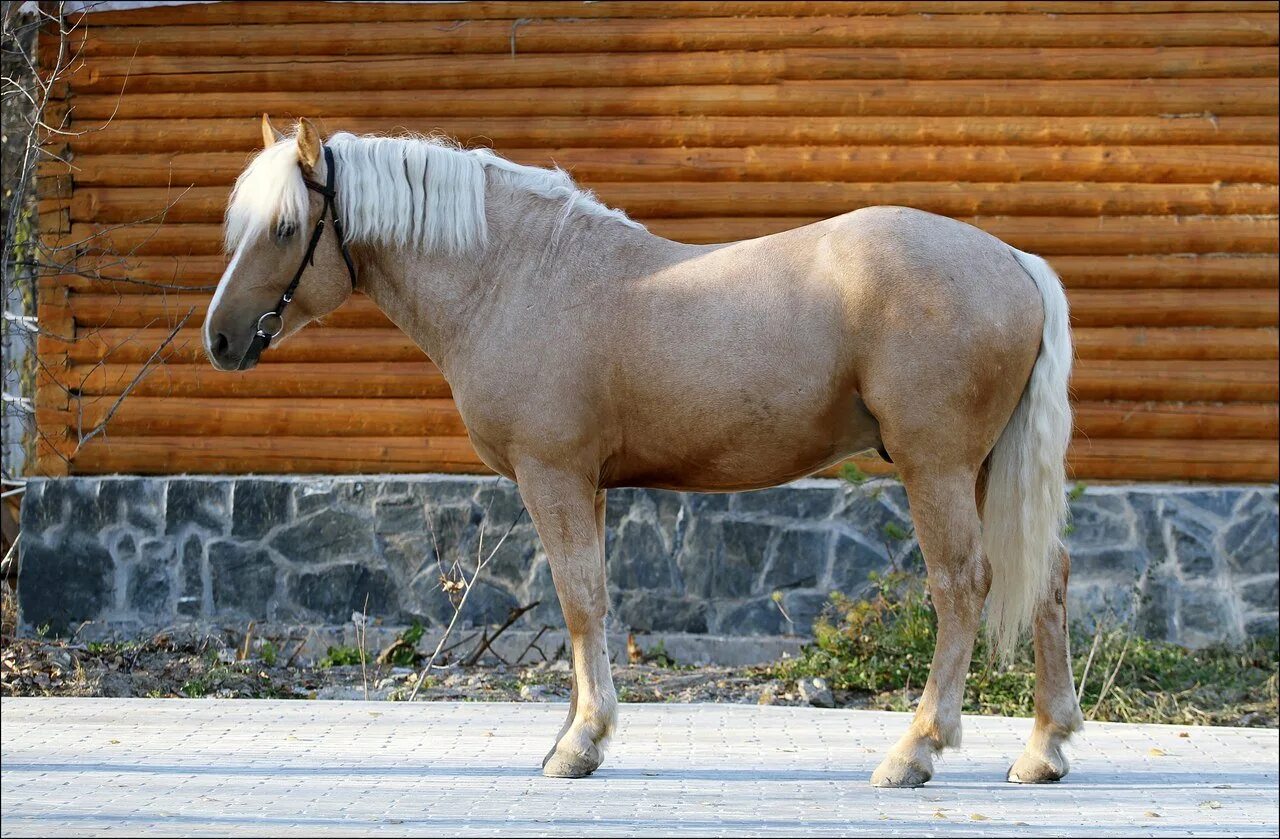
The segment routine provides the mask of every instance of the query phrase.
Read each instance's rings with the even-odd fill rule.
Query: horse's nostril
[[[229,346],[229,341],[224,333],[218,332],[214,339],[213,346],[214,354],[218,356],[224,356]]]

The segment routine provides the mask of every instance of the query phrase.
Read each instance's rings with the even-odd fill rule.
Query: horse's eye
[[[292,236],[295,231],[295,227],[293,223],[289,222],[283,222],[278,225],[276,232],[276,237],[278,242],[283,242]]]

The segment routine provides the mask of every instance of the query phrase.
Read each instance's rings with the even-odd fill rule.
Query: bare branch
[[[409,698],[410,702],[416,698],[441,652],[445,643],[450,636],[462,613],[467,599],[474,588],[474,584],[487,564],[502,546],[526,512],[526,508],[522,506],[498,542],[486,557],[481,555],[483,540],[477,554],[477,563],[476,568],[466,585],[461,597],[454,607],[454,613],[431,656],[421,671]],[[493,502],[490,498],[490,508]],[[437,558],[439,553],[437,548]]]
[[[77,444],[72,456],[80,451],[83,446],[92,439],[105,431],[108,424],[133,389],[152,372],[152,366],[163,351],[183,328],[195,311],[194,306],[186,314],[177,325],[175,325],[163,342],[156,348],[135,376],[125,388],[100,422],[86,434],[81,433]]]

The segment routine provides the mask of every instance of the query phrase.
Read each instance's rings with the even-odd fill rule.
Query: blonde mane
[[[348,241],[461,253],[484,246],[487,235],[485,192],[488,178],[564,205],[557,230],[576,215],[610,219],[632,227],[641,227],[623,212],[603,205],[590,191],[579,188],[568,174],[559,168],[547,169],[513,163],[486,149],[465,150],[443,138],[359,136],[338,132],[324,143],[332,150],[337,166],[337,206]],[[289,136],[261,152],[238,177],[226,213],[225,246],[232,253],[244,240],[264,234],[280,223],[305,224],[308,214],[308,195],[298,163],[297,140]]]

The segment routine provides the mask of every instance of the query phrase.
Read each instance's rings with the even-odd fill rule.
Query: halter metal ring
[[[282,332],[284,324],[282,315],[275,311],[270,311],[260,316],[257,325],[257,333],[268,338],[275,338]],[[275,328],[269,332],[263,325],[270,318],[276,318]]]

